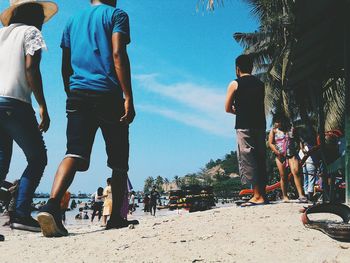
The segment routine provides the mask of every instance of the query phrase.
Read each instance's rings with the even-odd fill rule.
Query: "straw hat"
[[[8,25],[13,14],[13,11],[18,7],[24,4],[32,3],[36,3],[42,5],[44,12],[45,17],[44,22],[46,22],[57,13],[58,9],[58,7],[55,3],[50,1],[30,0],[10,0],[10,7],[4,11],[0,14],[0,19],[2,23],[4,26],[8,26]]]

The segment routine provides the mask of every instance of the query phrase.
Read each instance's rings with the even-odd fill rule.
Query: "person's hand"
[[[50,123],[50,118],[48,113],[47,108],[46,106],[40,106],[39,109],[39,114],[41,121],[38,128],[41,132],[45,132],[49,129]]]
[[[125,114],[121,117],[120,121],[127,124],[131,124],[132,123],[134,119],[136,114],[135,112],[134,105],[132,100],[126,99],[124,103]]]
[[[286,158],[283,154],[279,153],[278,152],[277,157],[281,162],[284,162]]]

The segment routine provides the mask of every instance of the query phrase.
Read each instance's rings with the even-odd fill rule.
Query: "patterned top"
[[[278,128],[276,128],[274,132],[274,136],[275,146],[277,148],[278,152],[285,156],[287,155],[288,150],[290,147],[294,142],[294,134],[293,129],[290,130],[286,132],[283,131]]]
[[[27,103],[31,103],[31,97],[32,91],[27,81],[25,69],[25,56],[28,55],[34,56],[35,52],[41,49],[46,49],[46,45],[40,31],[35,27],[22,24],[10,24],[12,25],[0,29],[0,79],[1,83],[0,92],[0,96],[16,99]]]

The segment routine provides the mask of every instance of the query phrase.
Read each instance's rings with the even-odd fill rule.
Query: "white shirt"
[[[40,49],[46,49],[46,45],[40,31],[35,27],[22,24],[10,24],[12,25],[0,29],[0,96],[17,99],[27,103],[31,103],[31,97],[32,91],[27,81],[25,70],[25,56],[29,55],[33,56],[36,51]]]
[[[312,159],[310,155],[306,160],[305,163],[314,165],[313,159]],[[299,152],[299,158],[302,159],[303,159],[305,155],[303,151],[301,149]],[[304,148],[304,149],[307,153],[309,150],[308,146],[305,145]]]
[[[135,196],[132,194],[130,197],[129,204],[132,205],[134,204]]]

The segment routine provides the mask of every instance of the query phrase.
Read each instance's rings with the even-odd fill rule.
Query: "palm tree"
[[[155,185],[157,186],[157,190],[161,192],[162,190],[163,192],[163,187],[164,181],[163,176],[162,178],[159,174],[159,177],[158,175],[155,181]]]
[[[243,0],[251,6],[252,14],[257,17],[260,23],[258,31],[249,33],[234,33],[234,39],[241,44],[246,54],[250,54],[254,61],[257,75],[266,83],[266,111],[269,113],[283,110],[293,121],[301,117],[310,129],[311,127],[310,117],[318,117],[319,107],[319,101],[324,99],[325,103],[324,110],[325,114],[324,118],[325,124],[323,128],[327,130],[343,127],[345,86],[343,75],[341,71],[337,72],[333,72],[321,82],[319,89],[310,89],[306,91],[302,89],[290,91],[286,90],[288,71],[292,67],[291,60],[291,54],[295,53],[296,39],[297,39],[295,18],[296,16],[295,0]],[[209,7],[214,5],[214,1],[207,1]]]
[[[149,190],[153,187],[155,179],[154,181],[154,178],[151,176],[150,176],[146,178],[144,185],[144,192],[149,192]]]
[[[174,181],[176,185],[176,186],[180,188],[181,186],[182,181],[180,177],[176,175],[175,177],[174,175]]]

